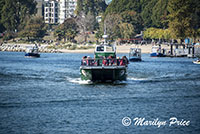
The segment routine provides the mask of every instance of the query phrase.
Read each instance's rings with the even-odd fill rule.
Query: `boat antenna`
[[[104,43],[108,43],[107,42],[108,35],[106,33],[106,26],[104,22],[104,33],[103,37],[104,39]]]
[[[104,35],[106,35],[106,26],[104,22]]]

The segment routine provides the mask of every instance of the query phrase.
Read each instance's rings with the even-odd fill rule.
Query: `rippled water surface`
[[[85,81],[81,81],[79,71],[81,57],[88,55],[92,56],[94,54],[70,54],[66,53],[52,54],[41,54],[41,58],[24,58],[24,53],[6,52],[0,52],[0,133],[4,134],[11,133],[23,134],[24,133],[37,133],[52,134],[56,133],[71,134],[75,133],[98,134],[96,133],[116,134],[145,133],[171,133],[182,134],[191,133],[200,134],[200,66],[192,63],[193,59],[183,58],[152,58],[147,54],[142,55],[144,62],[130,63],[128,69],[128,80],[124,82],[108,83],[93,83]],[[156,126],[135,126],[132,119],[132,124],[127,127],[122,125],[122,118],[127,116],[133,119],[137,117],[145,118],[147,120],[153,120],[157,118],[162,121],[166,120],[169,125],[169,118],[174,117],[180,120],[190,120],[190,126],[166,125],[159,128]]]

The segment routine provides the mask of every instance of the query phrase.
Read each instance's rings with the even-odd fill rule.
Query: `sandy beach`
[[[50,53],[54,52],[69,53],[94,53],[94,51],[95,45],[93,48],[85,49],[78,49],[72,50],[61,48],[63,49],[54,49],[46,48],[50,45],[45,44],[41,44],[40,48],[39,46],[39,51],[42,52],[52,52]],[[130,48],[141,48],[143,54],[144,53],[151,53],[152,48],[152,44],[141,45],[137,44],[125,44],[121,45],[117,45],[116,48],[117,53],[129,53]],[[29,46],[34,46],[34,44],[23,44],[7,43],[9,44],[5,44],[1,46],[0,47],[0,51],[25,51],[26,47]],[[169,46],[165,45],[162,45],[162,48],[167,49],[169,49]]]
[[[143,54],[144,53],[151,53],[152,47],[152,45],[151,44],[145,45],[139,45],[134,44],[130,45],[124,45],[116,46],[116,49],[117,53],[129,53],[130,48],[141,48]],[[79,50],[73,50],[61,49],[57,50],[64,53],[93,53],[94,51],[93,47],[92,49],[83,50],[77,49]],[[169,46],[165,45],[163,45],[162,48],[169,49]]]

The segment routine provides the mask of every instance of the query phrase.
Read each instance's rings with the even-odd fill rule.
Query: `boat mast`
[[[108,36],[106,33],[106,26],[104,22],[104,33],[103,38],[104,40],[104,44],[107,44],[107,40]]]

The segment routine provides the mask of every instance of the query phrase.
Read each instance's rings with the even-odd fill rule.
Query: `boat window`
[[[98,48],[97,46],[97,51],[104,51],[104,47],[103,46],[99,46]]]
[[[159,51],[159,47],[155,46],[152,47],[152,52],[154,53]]]
[[[38,50],[37,49],[33,49],[33,53],[38,53]]]
[[[106,51],[111,52],[109,51],[113,51],[113,48],[110,46],[106,46]]]
[[[25,53],[26,52],[27,53],[31,53],[32,51],[32,49],[26,49]]]

